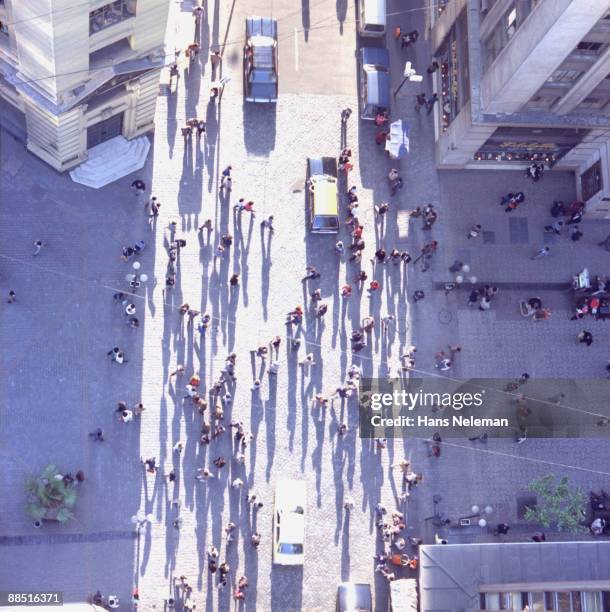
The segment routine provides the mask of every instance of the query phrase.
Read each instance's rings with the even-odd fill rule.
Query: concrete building
[[[582,542],[500,543],[420,546],[420,563],[419,586],[420,612],[502,610],[528,611],[604,612],[610,609],[610,542]]]
[[[169,0],[90,0],[86,2],[70,0],[0,0],[0,113],[3,123],[24,138],[30,151],[59,171],[70,169],[87,159],[89,149],[121,134],[128,140],[152,130],[161,67],[165,64],[164,40],[169,8]]]
[[[533,160],[545,161],[548,165],[576,171],[578,196],[599,216],[610,217],[610,2],[606,0],[450,0],[444,4],[431,3],[431,43],[440,67],[433,76],[439,100],[436,128],[437,161],[440,168],[525,167]]]

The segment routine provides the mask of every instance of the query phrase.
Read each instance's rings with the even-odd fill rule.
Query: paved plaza
[[[365,290],[343,300],[341,285],[354,284],[357,267],[334,253],[334,236],[314,236],[307,231],[304,185],[306,156],[337,156],[341,147],[341,109],[357,109],[354,10],[352,3],[328,0],[231,2],[209,1],[202,29],[202,61],[214,47],[226,45],[223,73],[232,75],[219,105],[208,103],[210,64],[182,73],[175,95],[161,84],[152,149],[145,169],[98,190],[88,189],[49,169],[6,132],[0,132],[0,290],[17,292],[16,304],[2,303],[0,469],[0,589],[64,590],[66,601],[84,601],[91,592],[117,593],[127,611],[134,584],[139,588],[141,610],[163,609],[165,599],[175,595],[173,577],[188,576],[199,610],[233,610],[232,588],[242,574],[249,578],[244,610],[331,611],[338,581],[371,582],[378,610],[386,610],[387,584],[375,571],[373,555],[382,549],[374,519],[378,501],[394,510],[403,485],[393,464],[407,456],[424,478],[405,505],[407,533],[434,543],[433,495],[442,495],[442,511],[450,518],[467,514],[473,504],[494,506],[491,521],[515,524],[514,539],[525,541],[534,529],[517,518],[516,497],[533,478],[549,473],[566,474],[586,491],[608,486],[608,440],[490,440],[486,446],[453,439],[436,460],[422,441],[390,439],[386,450],[358,436],[358,400],[334,400],[329,408],[315,408],[316,393],[333,394],[354,362],[367,377],[383,377],[400,365],[399,357],[410,344],[418,345],[416,374],[436,375],[434,354],[449,343],[463,346],[450,375],[460,378],[518,377],[526,371],[534,378],[602,378],[609,358],[607,323],[586,321],[596,340],[590,348],[576,342],[583,323],[570,321],[571,295],[552,288],[588,265],[592,273],[605,273],[610,256],[596,244],[610,232],[608,222],[584,220],[582,241],[557,238],[546,260],[529,260],[546,241],[543,230],[553,199],[575,200],[573,175],[549,171],[540,183],[530,183],[520,171],[436,171],[434,161],[433,116],[414,111],[414,85],[402,88],[392,113],[410,122],[411,155],[399,165],[406,187],[391,198],[386,175],[393,164],[374,143],[375,127],[359,122],[355,111],[347,124],[347,140],[356,160],[348,181],[358,186],[366,246],[361,267],[382,286],[371,298]],[[276,108],[244,105],[240,74],[245,14],[272,14],[280,20],[280,97]],[[188,378],[197,372],[206,390],[218,379],[230,352],[237,354],[237,384],[224,421],[241,420],[254,437],[242,465],[233,459],[234,441],[230,429],[208,445],[199,445],[202,418],[185,397]],[[67,471],[85,470],[74,522],[35,530],[25,511],[25,477],[52,462]],[[308,499],[304,568],[278,567],[270,562],[274,483],[284,477],[306,480]],[[447,269],[456,258],[468,264],[480,283],[506,283],[488,313],[466,306],[468,291],[458,289],[446,295],[439,285],[454,279]],[[130,329],[112,295],[126,290],[131,264],[120,261],[121,248],[139,240],[148,245],[138,260],[149,279],[134,297],[141,328]],[[439,251],[426,273],[418,266],[373,266],[369,263],[378,245],[417,253],[429,239],[439,240]],[[397,318],[387,335],[377,326],[365,351],[352,356],[349,336],[367,314]],[[167,44],[185,47],[193,28],[189,2],[173,3]],[[430,60],[424,38],[405,56],[389,36],[396,88],[406,56],[422,71]],[[178,256],[176,288],[164,291],[172,219],[186,244]],[[518,300],[540,294],[552,310],[551,320],[536,324],[519,316]],[[213,543],[230,565],[229,587],[219,591],[207,567],[206,550]],[[271,376],[251,351],[281,335],[278,376]],[[299,304],[307,307],[300,351],[292,352],[285,314]],[[163,205],[155,224],[129,186],[140,177]],[[440,216],[430,233],[421,230],[421,219],[406,219],[405,212],[427,202],[436,204]],[[178,312],[183,303],[212,316],[211,327],[203,335]],[[185,143],[179,129],[193,115],[207,120],[206,137]],[[146,410],[127,425],[116,419],[117,401],[143,402]],[[521,189],[527,201],[509,216],[497,205],[502,194]],[[478,530],[440,530],[453,541],[480,541],[494,537]],[[312,313],[308,293],[318,286],[329,309],[321,321]],[[233,192],[220,194],[220,172],[232,165]],[[373,205],[388,200],[391,206],[383,228],[375,219]],[[118,344],[129,359],[123,366],[109,361],[105,353]],[[228,254],[214,257],[221,235],[229,233],[235,238]],[[255,201],[256,216],[233,211],[240,197]],[[322,277],[313,284],[301,282],[307,264],[317,267]],[[152,514],[152,522],[135,534],[131,516]],[[158,474],[146,475],[139,458],[157,457]],[[424,31],[425,11],[409,13],[409,22]],[[199,483],[194,475],[208,465],[218,477]],[[469,227],[480,222],[487,236],[467,240]],[[245,499],[252,492],[265,503],[256,513]],[[87,434],[101,426],[107,441],[92,443]],[[237,525],[235,541],[227,542],[224,528],[230,520]],[[399,22],[402,2],[393,0],[391,26]],[[309,371],[297,363],[312,352],[316,363]],[[211,463],[218,455],[229,459],[219,474]],[[32,257],[34,239],[47,243],[38,257]],[[273,236],[259,223],[273,214]],[[196,231],[206,219],[212,219],[214,232]],[[185,377],[169,377],[179,363],[185,365]],[[257,530],[263,537],[257,550],[249,541]],[[412,293],[422,289],[426,297],[414,304]],[[238,477],[246,483],[239,491],[229,485]],[[234,272],[241,278],[237,289],[228,284]],[[341,422],[349,425],[346,437],[336,433]],[[262,379],[261,390],[252,391],[252,380]],[[356,505],[347,513],[343,504],[351,498]],[[180,440],[185,445],[181,454],[172,450]],[[345,225],[339,238],[350,243]]]

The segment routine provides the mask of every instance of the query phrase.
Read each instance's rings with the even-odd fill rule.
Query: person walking
[[[592,333],[586,330],[584,330],[579,333],[577,337],[579,342],[585,344],[590,347],[593,342],[593,337]]]
[[[264,229],[268,229],[270,234],[274,234],[275,230],[273,226],[274,217],[275,216],[271,215],[266,219],[262,221],[261,222],[261,227]]]
[[[472,225],[469,231],[467,238],[470,239],[477,238],[481,232],[483,227],[479,224],[475,224],[473,225]]]
[[[412,31],[401,36],[401,49],[408,47],[413,44],[418,40],[419,34],[418,30],[412,30]]]
[[[14,290],[10,290],[8,294],[8,297],[7,302],[10,304],[15,303],[16,299],[16,294]]]
[[[541,259],[549,255],[550,249],[550,247],[546,246],[539,249],[539,251],[529,259],[534,260]]]
[[[34,245],[35,249],[33,255],[36,256],[40,253],[44,245],[45,246],[46,246],[46,242],[45,244],[42,240],[36,240],[35,242],[34,240]]]
[[[547,233],[553,233],[557,235],[560,235],[564,225],[564,221],[562,220],[557,220],[548,225],[544,226],[544,231]]]
[[[438,61],[437,61],[433,59],[433,60],[430,65],[427,69],[427,73],[430,75],[434,74],[438,69],[439,65]]]
[[[427,97],[425,93],[426,92],[423,92],[417,95],[416,96],[416,100],[415,109],[418,113],[422,107],[427,106]]]
[[[438,94],[434,93],[427,101],[426,103],[427,115],[429,115],[432,113],[434,106],[438,100]]]

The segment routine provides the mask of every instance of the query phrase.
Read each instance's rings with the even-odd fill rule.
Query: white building
[[[169,6],[169,0],[21,0],[0,0],[0,112],[4,123],[12,122],[12,127],[22,131],[29,150],[59,171],[70,169],[88,158],[88,149],[115,136],[122,135],[128,140],[152,130],[161,67],[166,63],[164,42]]]
[[[550,165],[576,171],[578,197],[587,202],[589,211],[610,218],[610,0],[449,0],[439,6],[435,0],[430,9],[434,15],[431,31],[432,49],[440,65],[434,76],[440,103],[436,120],[437,160],[440,168],[525,167],[534,159],[543,160]]]

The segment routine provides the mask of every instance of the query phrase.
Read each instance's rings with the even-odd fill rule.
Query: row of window
[[[480,594],[480,606],[482,610],[508,610],[517,612],[610,612],[610,592],[592,591],[573,591],[571,592],[528,592],[484,593]]]
[[[129,18],[135,16],[137,0],[117,0],[91,12],[89,16],[90,34],[97,32]]]

